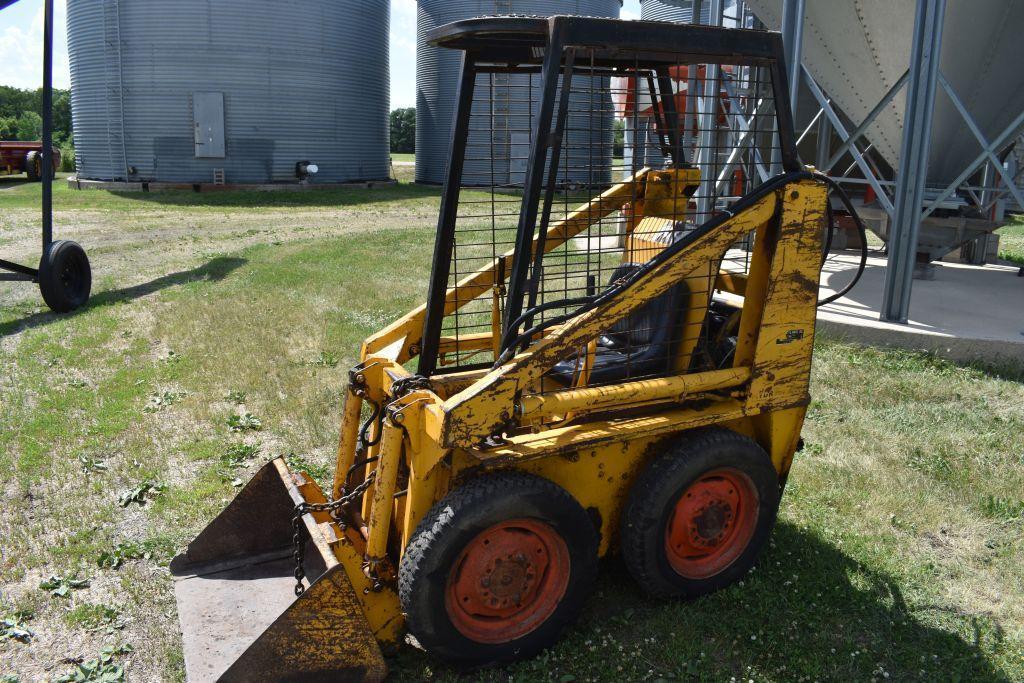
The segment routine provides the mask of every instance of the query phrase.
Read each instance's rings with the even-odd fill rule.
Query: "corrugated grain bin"
[[[445,175],[455,107],[460,60],[458,51],[435,48],[426,42],[425,36],[431,29],[456,21],[480,16],[513,14],[534,16],[577,15],[618,18],[621,7],[621,0],[418,0],[416,160],[416,182],[441,183]],[[515,185],[523,182],[531,121],[539,109],[540,76],[520,75],[478,77],[463,177],[465,185]],[[565,163],[561,165],[567,180],[594,185],[605,183],[610,179],[613,115],[608,78],[591,78],[588,84],[574,78],[570,101]],[[602,125],[590,126],[588,112],[597,107],[603,112]]]
[[[68,0],[68,34],[75,143],[79,176],[86,179],[202,183],[270,183],[298,181],[296,164],[308,161],[318,167],[313,183],[384,179],[389,175],[388,118],[389,90],[388,42],[389,0],[110,0]]]
[[[641,19],[652,21],[667,21],[681,23],[690,23],[692,19],[694,0],[640,0],[641,10]],[[706,24],[709,16],[710,0],[706,0],[702,3],[700,23]]]

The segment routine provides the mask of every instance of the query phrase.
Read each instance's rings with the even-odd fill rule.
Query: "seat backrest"
[[[629,353],[644,353],[647,347],[669,345],[677,335],[678,324],[681,319],[685,285],[681,283],[672,287],[668,291],[646,303],[612,325],[605,335],[616,346]],[[640,269],[640,264],[626,263],[616,268],[611,277],[609,285],[622,278],[627,277]],[[667,357],[671,349],[667,348],[662,351]]]

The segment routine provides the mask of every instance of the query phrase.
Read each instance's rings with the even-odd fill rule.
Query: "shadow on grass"
[[[199,281],[219,281],[236,269],[247,262],[246,259],[234,257],[217,257],[195,268],[168,274],[144,283],[120,289],[102,291],[92,296],[84,307],[70,313],[56,314],[47,309],[21,318],[0,323],[0,337],[53,322],[62,319],[76,316],[93,308],[125,302],[171,287]]]
[[[352,206],[412,199],[440,197],[441,187],[402,183],[388,185],[384,184],[373,187],[318,188],[314,186],[307,190],[214,190],[201,192],[185,190],[165,190],[146,192],[111,191],[111,194],[123,199],[166,205],[184,206],[239,207],[243,208],[272,206],[291,207],[335,207]]]
[[[588,602],[579,621],[556,646],[535,658],[503,668],[458,671],[407,645],[388,661],[397,680],[418,680],[431,673],[436,680],[585,680],[696,679],[711,680],[746,679],[811,680],[1009,680],[986,659],[1003,646],[1003,630],[987,616],[964,614],[945,606],[908,604],[896,579],[855,559],[812,532],[781,521],[774,534],[774,547],[764,554],[755,571],[740,584],[694,601],[653,600],[642,595],[618,556],[602,563],[597,590]]]

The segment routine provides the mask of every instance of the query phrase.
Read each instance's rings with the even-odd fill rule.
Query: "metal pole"
[[[828,162],[831,145],[832,129],[831,122],[827,116],[821,116],[818,125],[816,147],[816,155],[815,166],[820,171],[825,171],[825,166]]]
[[[458,205],[473,102],[473,96],[477,72],[474,60],[466,53],[462,53],[460,69],[460,79],[456,96],[457,107],[456,116],[449,143],[449,153],[435,239],[432,270],[428,290],[423,331],[420,342],[420,354],[418,364],[418,373],[429,377],[436,369],[439,350],[439,341],[444,315],[444,305],[447,293],[452,255],[455,239]]]
[[[802,58],[802,40],[805,11],[805,0],[784,0],[781,31],[786,57],[787,74],[790,87],[790,109],[795,120],[797,106]]]
[[[42,149],[40,154],[42,166],[42,246],[44,256],[52,242],[52,174],[53,170],[52,99],[53,22],[53,0],[44,0],[44,44],[43,67],[42,120]]]
[[[945,6],[945,0],[918,0],[912,41],[901,153],[896,189],[894,218],[888,242],[888,258],[880,320],[905,323],[908,319],[913,272],[916,260],[917,242],[928,162],[928,153],[936,92],[938,88],[938,70],[941,51]]]
[[[783,0],[781,30],[784,47],[786,63],[786,73],[789,86],[790,110],[795,121],[796,115],[796,106],[801,79],[800,75],[802,52],[802,36],[805,11],[805,0]],[[770,159],[770,171],[773,176],[782,172],[781,147],[777,131],[777,123],[772,136],[772,147]]]
[[[687,81],[687,89],[685,101],[683,147],[688,158],[693,161],[695,157],[693,147],[693,125],[696,119],[697,95],[696,90],[697,86],[696,65],[690,64],[687,69],[688,76]],[[691,24],[701,24],[700,16],[702,7],[702,0],[693,0],[691,15]]]
[[[701,188],[697,197],[697,219],[702,222],[710,219],[714,209],[715,179],[713,173],[715,161],[714,156],[717,150],[715,137],[720,100],[719,95],[719,63],[705,64],[704,89],[700,104],[699,140],[698,144],[699,160],[697,164],[701,172]],[[723,0],[710,0],[708,25],[721,26],[723,11]]]

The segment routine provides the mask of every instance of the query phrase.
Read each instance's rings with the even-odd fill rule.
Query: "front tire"
[[[40,291],[45,302],[54,312],[63,313],[77,309],[87,302],[91,291],[91,268],[84,249],[76,242],[65,240],[59,240],[52,243],[41,258],[38,275]]]
[[[518,471],[505,471],[484,475],[454,489],[428,512],[410,539],[399,568],[399,596],[409,631],[426,650],[446,660],[469,665],[509,661],[528,657],[555,642],[565,626],[575,620],[594,583],[596,573],[598,536],[590,517],[568,492],[546,479]]]
[[[754,564],[774,526],[779,500],[779,477],[766,452],[752,439],[726,429],[714,428],[697,430],[684,436],[649,464],[633,486],[622,519],[622,555],[631,574],[645,592],[656,597],[697,597],[726,587],[744,576]]]

